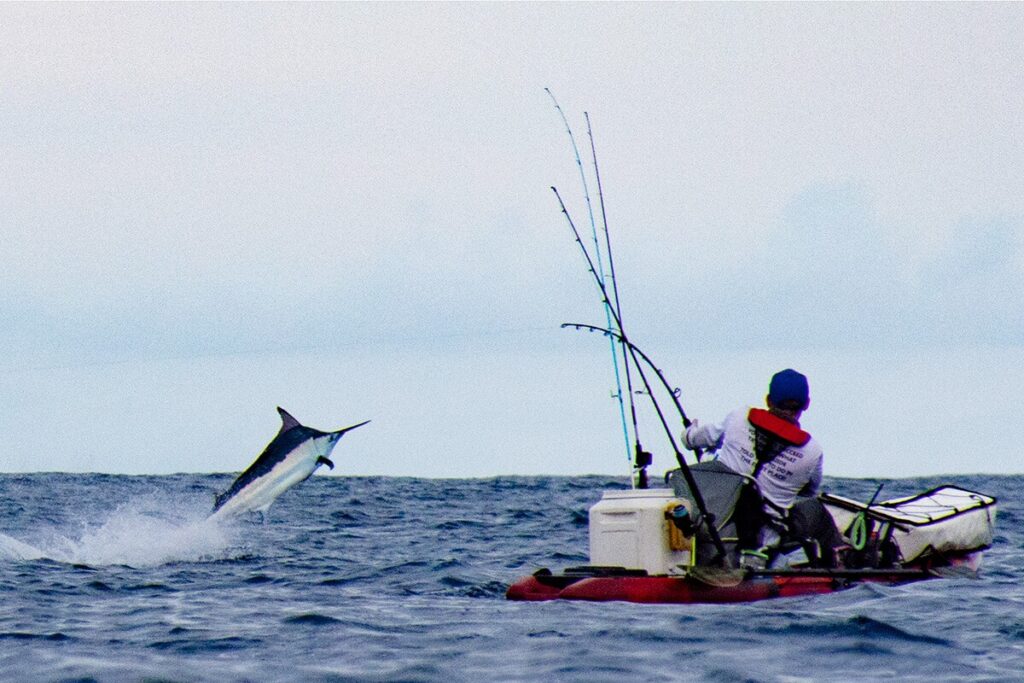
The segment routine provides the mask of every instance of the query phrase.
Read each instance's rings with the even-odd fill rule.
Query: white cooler
[[[652,575],[665,575],[679,572],[692,564],[693,552],[693,538],[682,535],[665,514],[678,506],[689,507],[688,502],[676,497],[671,488],[605,491],[601,500],[589,509],[590,565],[623,567],[629,569],[642,569]]]

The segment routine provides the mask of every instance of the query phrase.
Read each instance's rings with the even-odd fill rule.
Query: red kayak
[[[506,599],[524,601],[543,601],[556,599],[595,601],[622,601],[642,603],[719,603],[748,602],[772,598],[831,593],[864,582],[896,584],[933,578],[943,574],[920,569],[788,569],[752,571],[697,568],[682,576],[648,576],[622,570],[580,567],[556,575],[545,569],[517,580],[508,588]]]
[[[589,511],[590,565],[570,568],[558,575],[545,568],[515,581],[505,594],[509,600],[544,601],[553,599],[650,603],[727,603],[830,593],[862,583],[899,584],[939,577],[976,577],[983,551],[992,544],[997,501],[989,496],[947,484],[913,496],[877,503],[864,503],[826,493],[820,497],[826,511],[852,545],[839,569],[824,568],[799,559],[799,554],[778,557],[765,568],[722,568],[721,557],[695,526],[680,528],[674,521],[690,515],[694,505],[685,488],[607,491]],[[727,479],[738,476],[710,463],[692,467],[713,505],[718,499],[734,500],[737,487]],[[731,547],[737,542],[728,524],[719,526],[722,542]],[[715,515],[717,520],[730,520],[728,509]]]

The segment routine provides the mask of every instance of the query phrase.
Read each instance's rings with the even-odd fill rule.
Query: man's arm
[[[702,449],[714,452],[721,446],[724,435],[724,426],[720,425],[702,425],[695,420],[688,429],[683,433],[683,445],[690,450]]]

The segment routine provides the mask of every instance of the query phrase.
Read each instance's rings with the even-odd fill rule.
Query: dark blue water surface
[[[605,488],[624,488],[623,480],[600,477],[521,477],[475,480],[315,477],[281,497],[263,525],[252,519],[225,527],[204,523],[215,493],[231,484],[231,475],[132,476],[37,474],[0,476],[0,680],[108,680],[569,681],[1020,680],[1024,679],[1024,536],[1020,531],[1022,477],[965,476],[888,482],[883,498],[912,493],[940,483],[953,483],[999,497],[997,535],[979,580],[941,579],[896,587],[860,586],[837,594],[736,605],[640,605],[621,603],[515,603],[503,599],[508,582],[541,566],[557,569],[587,562],[587,511]],[[878,483],[873,480],[830,480],[833,492],[868,499]]]

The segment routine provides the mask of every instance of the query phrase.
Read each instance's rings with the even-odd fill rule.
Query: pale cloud
[[[541,89],[552,84],[582,134],[581,109],[594,112],[613,229],[637,302],[675,321],[672,302],[680,297],[705,315],[745,306],[729,298],[758,291],[763,306],[776,296],[799,303],[776,318],[828,330],[821,340],[866,338],[864,320],[913,317],[923,281],[934,291],[949,253],[975,238],[960,227],[998,221],[1004,231],[1020,230],[1021,149],[1014,123],[1024,101],[1018,28],[1024,14],[1013,6],[630,5],[585,6],[307,5],[161,5],[8,6],[4,10],[3,196],[4,269],[10,276],[8,294],[43,316],[118,327],[135,318],[145,334],[191,326],[232,337],[234,324],[324,314],[359,327],[381,308],[398,310],[411,327],[429,323],[440,309],[461,312],[468,328],[532,315],[565,288],[566,237],[547,184],[559,184],[579,221],[583,216],[566,139]],[[803,264],[813,289],[772,283],[771,269],[786,262]],[[953,290],[983,297],[996,272],[990,267]],[[838,305],[852,312],[848,330],[823,311]],[[727,344],[746,321],[718,322]],[[243,321],[215,314],[223,308],[244,312]],[[1007,280],[1016,272],[1009,261],[997,277]],[[757,324],[769,337],[775,328],[767,319]],[[981,338],[986,324],[966,318]]]
[[[1024,330],[1021,314],[1024,159],[1018,120],[1024,105],[1024,9],[1015,4],[758,4],[736,3],[453,4],[343,3],[317,4],[45,4],[0,5],[0,231],[3,237],[0,348],[10,359],[47,351],[78,358],[171,358],[265,351],[452,346],[486,357],[503,331],[502,352],[547,344],[534,333],[566,320],[601,321],[597,298],[548,185],[558,185],[578,223],[587,215],[565,132],[543,89],[552,87],[584,143],[582,110],[592,113],[626,315],[635,337],[676,353],[683,365],[701,350],[872,349],[1020,344]]]

